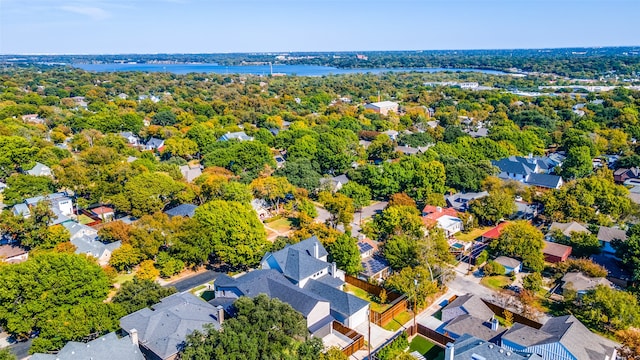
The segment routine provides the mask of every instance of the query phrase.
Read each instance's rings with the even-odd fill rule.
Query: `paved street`
[[[362,211],[354,213],[354,221],[350,224],[352,228],[351,235],[357,238],[360,234],[361,227],[360,226],[360,221],[365,222],[376,214],[382,211],[386,207],[388,203],[385,201],[379,201],[381,202],[376,202],[362,209]],[[315,221],[319,223],[325,223],[330,217],[330,213],[317,204],[316,208],[318,215],[315,220]],[[337,229],[344,232],[344,228],[340,225]]]
[[[32,343],[32,339],[22,342],[17,342],[7,348],[10,350],[11,354],[12,353],[19,359],[24,359],[30,354],[28,353]]]
[[[222,274],[221,272],[217,272],[212,270],[207,270],[207,271],[192,276],[187,278],[178,280],[174,282],[163,285],[164,287],[168,287],[175,286],[178,292],[183,292],[191,289],[198,286],[209,282],[214,280]]]

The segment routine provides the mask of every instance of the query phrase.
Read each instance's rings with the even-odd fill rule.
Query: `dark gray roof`
[[[532,356],[518,354],[500,347],[496,345],[468,334],[465,334],[456,340],[454,344],[446,346],[453,346],[454,352],[453,360],[476,360],[480,359],[495,360],[522,360],[526,359],[535,360],[543,360],[539,355],[530,355]]]
[[[381,271],[389,267],[388,261],[382,256],[377,254],[372,256],[362,259],[361,263],[363,268],[362,274],[369,276],[373,276],[377,274]]]
[[[164,140],[152,137],[152,138],[148,140],[146,144],[147,148],[156,149],[164,145]]]
[[[447,323],[443,329],[447,332],[458,335],[469,334],[486,341],[490,341],[498,338],[505,329],[499,326],[497,331],[492,330],[490,320],[482,320],[467,314],[456,317],[456,318]]]
[[[565,236],[570,237],[573,232],[580,233],[585,233],[590,234],[591,232],[584,226],[578,222],[572,221],[573,222],[566,223],[554,222],[550,225],[549,230],[551,232],[555,230],[561,231]]]
[[[618,239],[623,241],[627,241],[627,236],[625,231],[620,229],[610,227],[600,226],[597,236],[598,240],[605,242],[610,242],[614,240],[614,239]]]
[[[467,313],[473,316],[482,320],[487,320],[493,317],[495,315],[488,306],[484,303],[480,297],[472,294],[466,294],[457,297],[456,299],[443,308],[443,311],[454,308],[458,307],[462,307]]]
[[[331,286],[322,282],[311,279],[305,284],[304,289],[309,291],[329,301],[331,311],[339,313],[346,317],[348,317],[369,306],[369,302],[361,299],[353,295]]]
[[[494,260],[496,262],[506,267],[512,268],[513,269],[517,268],[522,264],[519,260],[509,257],[504,256],[500,256]]]
[[[475,199],[479,199],[485,197],[489,195],[489,193],[485,191],[480,192],[456,193],[445,197],[448,204],[455,209],[461,211],[465,210],[468,206],[468,202]]]
[[[177,353],[188,335],[196,330],[203,331],[204,324],[211,324],[218,330],[220,325],[216,318],[217,309],[194,295],[189,293],[178,293],[165,298],[151,308],[145,308],[124,317],[120,319],[121,328],[130,333],[132,329],[137,329],[140,345],[145,347],[163,359],[171,356]]]
[[[518,174],[525,176],[535,172],[536,161],[532,159],[527,159],[527,158],[511,156],[507,158],[496,160],[491,161],[493,165],[499,168],[501,172],[504,172]]]
[[[617,345],[616,343],[593,333],[586,328],[578,319],[571,315],[567,315],[559,317],[552,318],[544,324],[540,330],[535,329],[521,324],[516,324],[504,334],[502,338],[522,346],[527,347],[538,345],[549,344],[559,342],[577,359],[594,360],[599,360],[603,359],[607,356],[611,357]]]
[[[362,241],[358,241],[357,244],[360,254],[366,253],[367,252],[371,250],[373,250],[373,246],[366,242]]]
[[[195,210],[199,207],[198,206],[191,204],[182,204],[170,209],[163,211],[171,218],[175,216],[179,216],[192,218],[195,214]]]
[[[112,332],[87,343],[73,342],[69,342],[56,354],[34,354],[30,360],[85,360],[89,359],[94,360],[145,360],[138,346],[132,342],[129,336],[118,339],[115,333]]]
[[[308,290],[302,289],[292,284],[280,273],[276,270],[268,269],[266,270],[258,270],[252,271],[237,278],[232,278],[226,275],[219,276],[215,283],[216,290],[220,288],[232,288],[236,289],[245,296],[252,298],[260,294],[264,294],[271,298],[276,298],[291,305],[294,309],[306,316],[308,316],[318,303],[328,301]]]
[[[328,254],[326,250],[315,236],[295,244],[290,245],[281,250],[274,253],[267,253],[263,259],[271,266],[270,257],[274,260],[282,273],[288,278],[297,282],[325,269],[330,265],[328,263],[319,259]],[[318,250],[318,258],[314,256],[316,246]]]
[[[532,173],[527,177],[526,184],[530,185],[548,188],[557,188],[561,184],[562,180],[561,176],[546,174]]]

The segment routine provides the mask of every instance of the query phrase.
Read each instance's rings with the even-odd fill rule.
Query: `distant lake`
[[[142,63],[130,64],[118,64],[114,63],[106,64],[85,64],[72,64],[72,66],[88,71],[95,72],[110,72],[129,71],[152,72],[168,72],[176,74],[199,73],[236,74],[270,75],[270,65],[254,65],[228,66],[212,64],[146,64]],[[500,71],[476,69],[414,68],[366,68],[344,69],[326,66],[304,65],[273,65],[273,73],[283,73],[288,75],[309,76],[316,76],[361,73],[371,73],[376,74],[388,72],[427,72],[431,73],[448,71],[455,72],[476,72],[495,75],[505,75],[506,73]]]

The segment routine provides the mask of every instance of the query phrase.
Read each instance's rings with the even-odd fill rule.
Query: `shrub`
[[[484,274],[487,276],[500,275],[504,275],[506,271],[506,270],[503,265],[500,264],[492,260],[487,262],[487,263],[484,267]]]

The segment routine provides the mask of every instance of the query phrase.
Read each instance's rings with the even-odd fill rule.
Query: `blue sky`
[[[397,0],[391,1],[369,0],[0,0],[0,54],[79,54],[253,52],[455,49],[478,49],[640,45],[640,27],[636,24],[640,11],[640,0]]]

